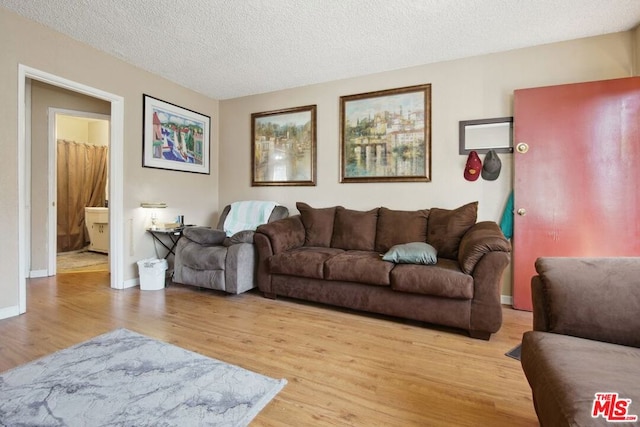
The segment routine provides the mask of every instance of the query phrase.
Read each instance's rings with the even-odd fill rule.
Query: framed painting
[[[147,167],[205,174],[210,174],[210,117],[144,94],[143,99],[143,167]]]
[[[340,97],[340,183],[377,182],[404,182],[431,181],[431,116],[430,112],[431,98],[431,84],[420,85]]]
[[[316,105],[299,107],[251,114],[252,178],[252,186],[316,186]]]

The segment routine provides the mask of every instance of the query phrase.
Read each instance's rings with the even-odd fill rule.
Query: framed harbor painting
[[[210,174],[210,117],[150,96],[145,94],[143,98],[143,167],[147,167],[205,174]]]
[[[316,105],[299,107],[251,114],[252,177],[252,186],[316,186]]]
[[[431,84],[420,85],[340,97],[340,182],[345,183],[370,182],[390,182],[431,181],[431,116],[430,112],[431,98]]]

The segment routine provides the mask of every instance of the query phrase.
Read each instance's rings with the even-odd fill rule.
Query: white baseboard
[[[139,278],[132,278],[134,279],[125,280],[124,283],[124,289],[126,289],[134,287],[139,286],[140,282]]]
[[[513,296],[501,295],[501,304],[506,305],[512,306],[513,302]]]
[[[6,318],[18,316],[20,314],[18,306],[10,306],[12,307],[1,308],[0,311],[0,319],[4,319]]]
[[[29,278],[36,278],[47,277],[48,275],[48,270],[44,269],[45,270],[31,270],[29,273]]]

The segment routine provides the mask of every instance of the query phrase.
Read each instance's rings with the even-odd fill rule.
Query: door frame
[[[110,102],[111,110],[109,165],[110,174],[109,187],[109,219],[111,231],[110,238],[110,286],[115,289],[124,289],[124,249],[123,200],[123,177],[124,101],[123,97],[40,70],[18,63],[18,228],[18,308],[19,314],[26,313],[26,280],[30,266],[28,261],[31,253],[30,241],[25,238],[31,234],[30,218],[31,214],[30,207],[31,194],[30,187],[31,165],[26,160],[30,159],[31,147],[30,130],[27,129],[30,124],[30,105],[28,78]]]
[[[48,237],[47,241],[48,253],[48,262],[47,275],[52,276],[56,275],[57,251],[57,142],[57,123],[58,115],[61,115],[86,119],[96,119],[111,122],[110,115],[52,107],[48,107],[48,168],[49,172],[48,203]]]

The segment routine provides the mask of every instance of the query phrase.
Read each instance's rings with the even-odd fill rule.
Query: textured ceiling
[[[226,99],[453,59],[627,30],[640,23],[640,0],[240,0],[0,0],[0,5],[144,69],[216,99]]]

